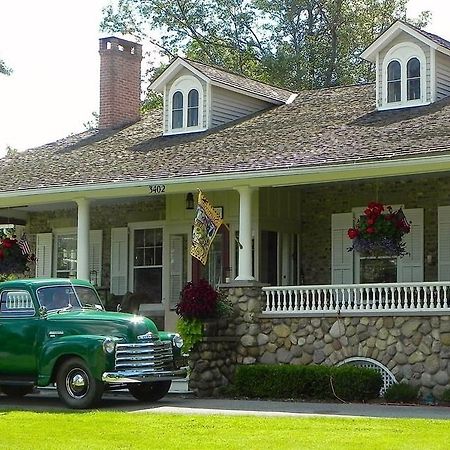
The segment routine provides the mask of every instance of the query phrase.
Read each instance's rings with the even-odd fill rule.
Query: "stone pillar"
[[[239,272],[236,280],[242,281],[255,280],[252,274],[252,228],[251,224],[252,202],[252,194],[255,189],[248,186],[243,186],[235,188],[239,191],[240,199],[239,226],[239,240],[243,247],[239,249]]]
[[[89,280],[89,236],[90,222],[89,199],[81,198],[76,200],[78,207],[77,239],[77,279]]]

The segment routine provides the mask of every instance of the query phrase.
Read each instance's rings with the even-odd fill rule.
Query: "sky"
[[[24,0],[18,1],[0,0],[0,56],[14,71],[10,77],[0,76],[0,156],[4,155],[7,146],[22,150],[45,144],[85,129],[83,124],[93,118],[91,113],[99,111],[99,69],[98,38],[108,36],[98,30],[102,15],[102,8],[109,4],[110,0]],[[415,16],[422,10],[431,10],[432,20],[426,30],[450,40],[450,0],[409,0],[408,15]],[[143,52],[153,51],[143,41]]]

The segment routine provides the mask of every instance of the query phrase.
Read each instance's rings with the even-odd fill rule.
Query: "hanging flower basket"
[[[28,262],[35,261],[35,256],[29,251],[29,247],[26,238],[22,237],[19,241],[13,236],[8,236],[4,231],[0,231],[0,275],[22,274],[29,270]]]
[[[353,241],[349,251],[356,251],[366,256],[391,256],[400,257],[407,254],[403,240],[403,236],[410,232],[410,224],[407,220],[401,208],[395,211],[391,207],[372,201],[364,211],[364,215],[357,220],[354,227],[348,230],[348,236]]]

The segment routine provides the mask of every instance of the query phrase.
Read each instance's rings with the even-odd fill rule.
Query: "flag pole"
[[[238,244],[240,249],[243,249],[243,245],[240,242],[235,236],[234,238],[235,242]],[[223,222],[222,221],[222,225],[225,226],[225,227],[231,234],[231,231],[227,224]]]

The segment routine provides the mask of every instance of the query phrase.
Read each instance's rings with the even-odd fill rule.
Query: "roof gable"
[[[158,92],[163,92],[164,87],[183,67],[189,70],[204,81],[214,85],[277,105],[289,103],[293,101],[297,94],[285,89],[277,87],[255,80],[215,67],[198,62],[177,57],[169,66],[149,87]]]
[[[374,63],[376,62],[376,55],[402,32],[404,32],[414,37],[430,47],[450,56],[450,42],[436,35],[429,33],[402,21],[399,20],[395,22],[383,33],[367,48],[362,53],[360,57]]]

